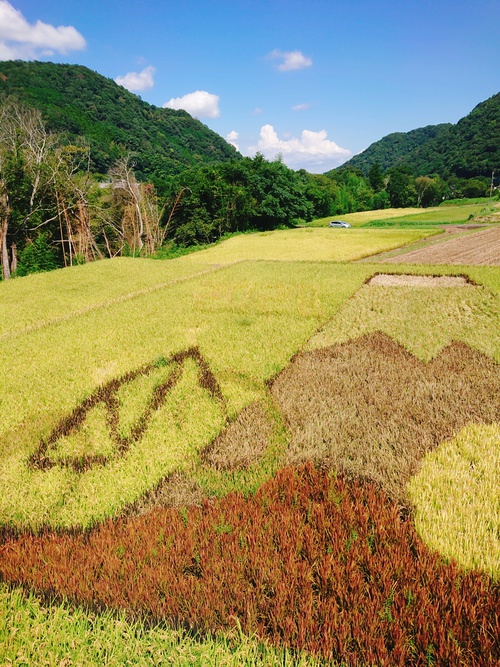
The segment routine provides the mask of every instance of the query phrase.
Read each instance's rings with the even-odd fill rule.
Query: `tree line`
[[[0,99],[0,256],[3,279],[119,255],[150,256],[167,243],[183,246],[211,243],[231,233],[299,225],[314,219],[377,208],[433,205],[450,196],[482,196],[489,186],[477,178],[467,182],[444,182],[439,176],[414,178],[408,168],[398,167],[384,172],[376,162],[366,177],[357,169],[341,169],[322,175],[289,169],[279,156],[271,162],[260,155],[193,167],[176,174],[144,181],[131,153],[121,155],[105,174],[94,173],[90,146],[84,138],[68,140],[67,135],[47,131],[41,112],[12,97]]]

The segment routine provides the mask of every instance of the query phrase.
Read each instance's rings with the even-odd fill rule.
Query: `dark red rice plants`
[[[233,493],[218,501],[183,510],[158,509],[134,518],[111,520],[89,532],[58,534],[48,531],[40,535],[4,535],[0,547],[0,577],[5,581],[24,585],[51,596],[64,597],[93,608],[127,609],[132,617],[148,617],[201,630],[226,630],[239,621],[243,630],[288,647],[308,650],[327,659],[343,660],[346,665],[411,666],[429,665],[478,667],[500,665],[500,591],[498,583],[477,572],[465,572],[431,552],[416,535],[409,515],[380,488],[364,481],[348,481],[308,464],[299,468],[285,467],[251,499]]]

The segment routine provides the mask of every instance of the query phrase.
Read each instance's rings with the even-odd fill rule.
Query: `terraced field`
[[[384,229],[335,230],[303,229],[231,239],[216,247],[172,261],[114,260],[0,284],[1,339],[0,344],[0,487],[0,664],[219,665],[498,665],[500,658],[500,269],[493,265],[418,263],[355,261],[423,239],[430,232]]]

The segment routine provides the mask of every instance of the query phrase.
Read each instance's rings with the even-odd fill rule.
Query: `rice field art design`
[[[28,459],[28,467],[33,469],[48,470],[57,465],[73,469],[75,472],[82,473],[94,467],[106,465],[114,458],[126,455],[133,443],[137,443],[145,433],[154,415],[164,404],[168,395],[179,381],[186,361],[191,360],[196,362],[199,386],[204,389],[225,409],[225,401],[218,383],[198,347],[193,347],[167,357],[161,357],[154,362],[143,366],[103,385],[77,406],[72,413],[61,421],[46,439],[42,439],[37,449]],[[114,446],[112,450],[105,453],[90,453],[86,452],[65,454],[61,443],[80,432],[92,410],[101,408],[109,437]],[[137,380],[144,380],[146,385],[148,379],[152,380],[149,394],[144,402],[142,411],[131,424],[123,425],[121,417],[120,393]],[[89,441],[84,436],[86,448]]]
[[[108,520],[94,530],[4,537],[0,552],[0,578],[36,590],[45,600],[70,600],[98,613],[107,609],[125,610],[130,618],[154,624],[162,622],[197,632],[228,632],[238,623],[244,633],[279,646],[310,653],[352,667],[374,664],[395,667],[434,665],[467,665],[494,667],[500,659],[500,587],[480,572],[465,573],[456,563],[447,562],[424,545],[402,507],[375,485],[338,476],[309,464],[285,468],[249,499],[234,491],[218,501],[186,509],[158,508],[137,518]]]
[[[46,526],[37,531],[3,529],[0,541],[0,580],[31,589],[47,599],[66,600],[98,612],[107,609],[127,612],[130,618],[203,632],[228,632],[237,623],[243,632],[274,644],[353,667],[361,665],[401,666],[452,665],[492,667],[500,662],[500,584],[479,570],[468,571],[453,559],[430,549],[416,532],[404,485],[424,456],[469,423],[500,422],[500,364],[463,344],[451,343],[429,364],[419,360],[385,334],[375,333],[330,348],[298,353],[288,367],[267,384],[269,393],[285,420],[289,436],[285,465],[253,495],[234,492],[186,508],[155,507],[139,516],[116,515],[88,528],[57,530]],[[103,471],[122,455],[121,444],[146,436],[153,404],[165,406],[169,393],[174,391],[188,365],[212,402],[224,406],[219,385],[199,351],[191,350],[145,366],[91,394],[37,449],[41,472],[50,475],[57,467],[75,473],[75,461],[64,452],[64,439],[78,436],[94,410],[101,410],[115,451],[106,459],[88,459],[89,470]],[[120,415],[120,401],[132,387],[141,389],[142,401]],[[352,440],[350,449],[335,440],[343,422],[343,441]]]
[[[5,458],[2,473],[9,485],[2,502],[4,523],[34,530],[44,526],[60,529],[74,527],[88,528],[109,517],[119,515],[167,476],[195,464],[200,450],[224,428],[228,420],[228,405],[220,386],[200,348],[194,346],[165,355],[110,380],[93,389],[58,420],[54,419],[50,430],[40,433],[32,449],[23,455],[14,449],[11,456]]]

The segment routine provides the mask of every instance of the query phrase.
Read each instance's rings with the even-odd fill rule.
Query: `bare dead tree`
[[[141,251],[144,244],[143,238],[145,229],[142,202],[142,192],[133,169],[134,166],[130,154],[117,161],[109,173],[114,191],[119,196],[124,200],[123,227],[124,236],[133,252]]]
[[[148,255],[152,254],[164,243],[172,218],[180,203],[183,191],[189,188],[183,188],[175,200],[166,225],[162,227],[161,223],[167,206],[167,202],[161,203],[153,183],[139,183],[133,170],[133,163],[129,156],[118,161],[110,172],[113,189],[117,200],[121,199],[122,210],[121,219],[121,234],[133,251]]]
[[[4,185],[3,181],[0,180],[0,253],[2,268],[2,276],[4,280],[9,279],[11,274],[9,263],[9,256],[7,242],[7,237],[10,213],[8,194]]]
[[[56,150],[51,164],[61,245],[63,253],[65,265],[72,265],[74,261],[82,259],[86,262],[102,258],[103,255],[95,239],[92,227],[93,220],[92,209],[89,199],[92,191],[96,185],[90,174],[90,149],[88,145],[84,144],[79,146],[73,145],[61,146]]]

